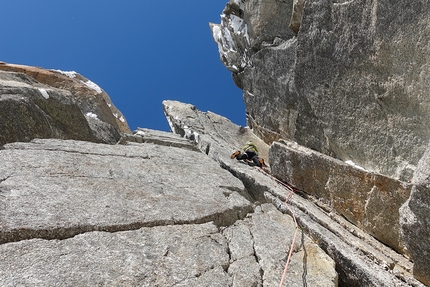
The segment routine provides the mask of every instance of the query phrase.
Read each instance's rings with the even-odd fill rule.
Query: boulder
[[[131,133],[124,117],[115,107],[106,93],[94,83],[74,72],[67,72],[47,70],[41,68],[0,63],[0,124],[3,132],[0,136],[0,144],[18,141],[29,141],[34,138],[49,138],[72,139],[107,143],[114,144],[120,139],[122,133]]]

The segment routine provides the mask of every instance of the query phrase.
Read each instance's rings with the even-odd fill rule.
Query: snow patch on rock
[[[221,15],[221,24],[216,24],[210,23],[211,28],[214,41],[217,43],[221,60],[226,67],[231,71],[237,73],[243,71],[246,66],[250,64],[249,49],[250,51],[250,40],[248,30],[248,26],[242,17],[225,11]],[[237,6],[239,11],[244,13],[245,7],[244,1],[233,1],[233,4]]]
[[[71,78],[75,78],[77,74],[77,72],[73,71],[67,71],[55,70],[51,70],[59,73],[60,73],[67,76],[67,77]]]
[[[94,119],[99,120],[98,116],[97,115],[97,114],[90,112],[89,112],[85,114],[86,116]]]
[[[85,81],[87,82],[81,80],[81,82],[87,86],[89,88],[95,90],[98,94],[102,93],[102,91],[100,87],[96,84],[93,82],[89,80]]]
[[[41,94],[45,99],[49,99],[49,95],[47,91],[46,90],[42,88],[38,88],[38,89]]]
[[[344,162],[347,163],[347,164],[352,166],[356,168],[361,170],[365,171],[367,170],[362,167],[356,164],[352,161],[351,160],[347,160],[347,161]]]

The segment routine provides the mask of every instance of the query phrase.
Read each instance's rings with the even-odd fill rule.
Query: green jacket
[[[258,154],[258,150],[254,143],[252,141],[248,141],[244,147],[242,148],[242,152],[245,152],[250,151],[255,153]]]

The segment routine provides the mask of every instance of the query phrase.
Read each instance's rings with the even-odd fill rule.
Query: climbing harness
[[[288,195],[286,197],[285,203],[291,214],[293,218],[295,225],[295,230],[292,242],[290,248],[286,263],[282,277],[279,287],[283,286],[288,269],[295,243],[296,240],[299,227],[295,216],[294,213],[288,204],[287,204],[289,200],[293,195],[295,191],[293,187],[288,184],[281,181],[265,171],[263,168],[259,168],[259,171],[268,176],[284,187],[288,190],[290,191]]]

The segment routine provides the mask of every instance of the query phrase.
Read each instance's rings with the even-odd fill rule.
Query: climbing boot
[[[237,158],[240,154],[240,151],[236,151],[231,155],[231,159]]]
[[[263,158],[259,159],[259,167],[264,168],[262,167],[266,167],[266,165]]]

